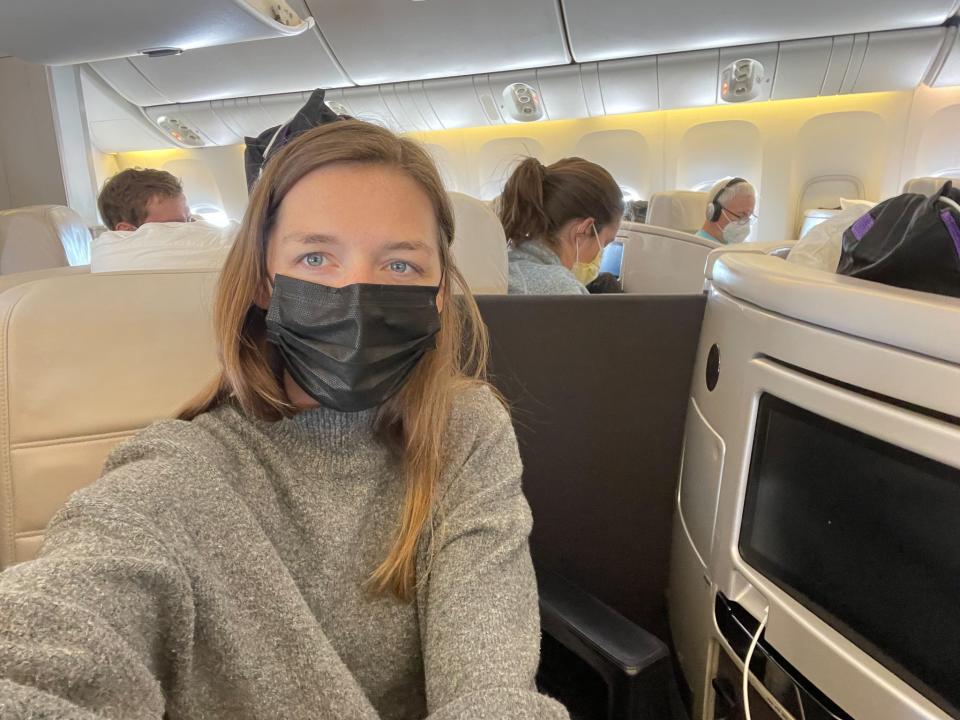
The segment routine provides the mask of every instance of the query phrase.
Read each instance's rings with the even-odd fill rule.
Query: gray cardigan
[[[521,466],[509,416],[487,388],[463,394],[449,423],[432,564],[427,579],[425,541],[418,560],[420,583],[413,603],[372,595],[363,584],[389,548],[404,493],[398,457],[372,432],[372,412],[349,414],[318,409],[275,423],[252,421],[228,405],[189,422],[167,421],[155,424],[113,453],[102,479],[76,494],[52,522],[39,559],[10,568],[0,576],[0,714],[1,718],[340,719],[472,718],[563,719],[568,715],[558,703],[536,693],[533,683],[539,651],[537,592],[527,543],[532,519],[520,485]]]
[[[508,294],[544,295],[588,295],[588,291],[576,278],[572,272],[562,264],[559,257],[543,243],[535,240],[529,240],[512,248],[508,252],[509,266]]]

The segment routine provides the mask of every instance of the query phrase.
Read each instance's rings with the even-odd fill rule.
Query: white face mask
[[[748,236],[750,232],[750,228],[749,224],[731,223],[724,227],[722,234],[725,244],[735,244],[743,242]]]
[[[592,228],[598,247],[598,251],[594,259],[588,263],[581,263],[579,260],[579,244],[577,247],[577,260],[573,266],[572,270],[577,279],[581,284],[586,285],[596,279],[600,272],[600,267],[602,258],[603,250],[595,225]]]
[[[727,217],[729,223],[722,229],[722,236],[725,244],[735,244],[743,242],[750,233],[751,225],[750,220],[742,221]],[[725,215],[728,213],[724,210]]]

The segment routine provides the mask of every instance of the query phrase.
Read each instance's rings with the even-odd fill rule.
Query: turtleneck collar
[[[351,448],[371,439],[374,434],[374,425],[378,408],[355,412],[344,412],[324,407],[319,407],[299,412],[292,417],[272,422],[261,422],[262,429],[277,442],[286,445],[295,445],[303,449],[324,447],[328,449]]]

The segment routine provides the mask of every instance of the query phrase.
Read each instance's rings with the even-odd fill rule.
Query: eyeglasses
[[[758,220],[758,216],[754,213],[742,214],[738,214],[731,211],[726,208],[722,208],[722,212],[728,215],[731,223],[746,224],[752,225]]]

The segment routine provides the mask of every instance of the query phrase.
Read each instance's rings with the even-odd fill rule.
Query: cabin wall
[[[751,240],[774,241],[796,237],[804,209],[838,196],[861,193],[865,199],[878,200],[898,193],[907,179],[929,175],[960,175],[960,88],[920,88],[913,92],[876,93],[712,107],[411,134],[424,143],[438,165],[448,188],[486,199],[495,198],[519,157],[530,154],[548,163],[569,155],[581,155],[608,168],[629,197],[645,199],[658,190],[702,189],[721,177],[738,174],[751,180],[760,189],[759,220]],[[100,185],[112,167],[166,167],[182,177],[190,202],[219,197],[228,216],[241,218],[247,200],[241,146],[215,148],[118,153],[96,163]]]
[[[795,237],[799,201],[806,182],[827,175],[853,175],[861,180],[866,198],[877,199],[896,193],[902,183],[903,149],[907,137],[913,93],[902,92],[869,94],[666,111],[563,121],[417,134],[459,190],[488,199],[495,197],[524,149],[548,163],[569,155],[580,155],[607,167],[627,194],[646,199],[653,192],[676,189],[703,189],[728,174],[746,177],[760,189],[759,222],[752,239],[768,242]]]
[[[66,193],[62,173],[47,70],[43,66],[26,63],[11,57],[0,58],[0,104],[0,210],[37,204],[66,204]]]

